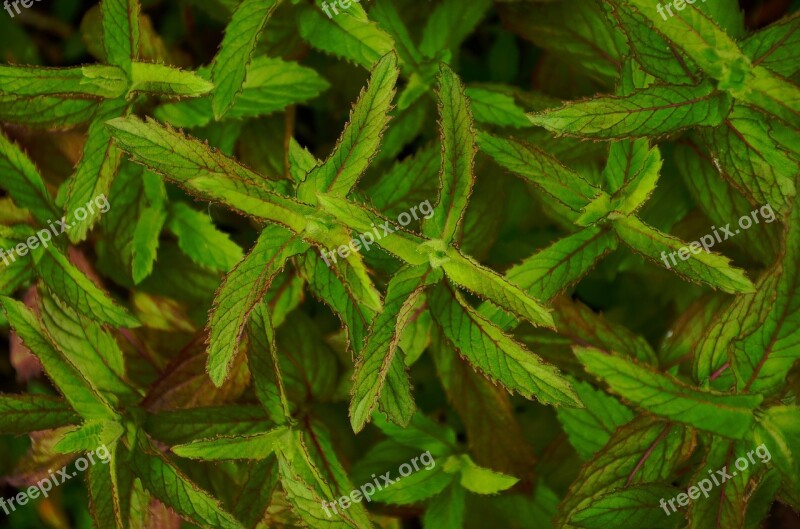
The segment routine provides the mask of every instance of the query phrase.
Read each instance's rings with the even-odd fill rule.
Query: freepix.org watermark
[[[674,14],[671,8],[672,7],[681,12],[685,8],[687,4],[694,4],[697,0],[673,0],[675,1],[665,2],[664,7],[659,3],[656,7],[656,9],[663,19],[667,21],[667,17],[664,12],[664,8],[669,13],[669,17],[673,17]],[[703,3],[707,0],[702,0]]]
[[[330,502],[322,501],[322,507],[329,519],[331,516],[330,508],[334,513],[339,514],[337,506],[344,510],[348,509],[353,503],[359,503],[365,498],[369,503],[372,497],[376,492],[376,486],[378,491],[388,487],[399,481],[403,477],[410,476],[413,472],[421,470],[419,464],[420,462],[425,470],[432,470],[436,465],[435,459],[429,451],[427,451],[399,466],[398,471],[401,477],[391,479],[391,471],[379,476],[372,474],[373,482],[369,482],[362,485],[359,489],[355,489],[347,496],[343,496],[337,500]]]
[[[330,19],[332,19],[334,15],[339,15],[339,9],[346,10],[350,8],[354,3],[360,3],[362,0],[332,0],[329,5],[328,2],[323,2],[321,7],[328,17]],[[331,14],[331,10],[333,10],[333,14]],[[338,3],[338,9],[336,8]]]
[[[83,472],[96,463],[95,456],[97,456],[100,462],[107,465],[112,457],[106,445],[101,445],[100,447],[75,460],[74,465],[76,471],[70,473],[67,466],[62,467],[54,474],[52,470],[48,470],[49,477],[43,479],[24,491],[9,499],[4,498],[0,498],[0,508],[2,508],[6,515],[16,511],[17,506],[23,506],[27,504],[29,500],[37,499],[40,495],[47,498],[52,489],[77,476],[79,472]]]
[[[21,11],[18,4],[21,4],[23,8],[29,8],[34,4],[34,0],[15,0],[11,1],[9,0],[5,0],[3,6],[12,18],[15,16],[12,10],[12,5],[17,15],[21,14]],[[42,0],[35,0],[37,2]]]
[[[49,229],[44,229],[39,231],[25,241],[10,249],[0,249],[0,258],[3,262],[7,266],[16,261],[17,256],[26,256],[30,250],[38,248],[40,244],[46,248],[53,237],[58,237],[71,229],[72,225],[66,222],[66,216],[61,219],[54,222],[48,221]],[[89,201],[82,207],[76,208],[74,216],[77,221],[83,221],[91,214],[95,214],[95,208],[101,213],[106,213],[110,208],[110,204],[105,195],[102,194]]]
[[[349,245],[342,245],[334,250],[329,250],[321,249],[320,254],[328,267],[337,262],[336,254],[344,260],[353,252],[368,251],[375,241],[396,232],[399,228],[390,225],[390,221],[387,221],[378,226],[372,225],[374,230],[363,233],[356,238],[352,238]],[[405,227],[411,223],[412,219],[419,220],[418,212],[422,214],[423,218],[430,219],[434,213],[434,208],[427,200],[413,207],[407,212],[400,213],[397,218],[397,223],[401,226]]]
[[[739,228],[732,232],[731,223],[718,229],[712,225],[712,230],[713,234],[707,234],[700,237],[699,241],[693,241],[687,246],[681,247],[679,250],[668,253],[665,251],[661,253],[662,260],[668,269],[677,263],[675,258],[676,254],[681,260],[685,261],[689,259],[692,254],[698,254],[703,250],[709,253],[711,248],[716,244],[734,237],[743,231],[749,229],[754,223],[759,224],[759,213],[766,223],[770,223],[776,220],[776,216],[770,203],[767,204],[750,212],[750,215],[743,215],[738,222]],[[669,263],[668,257],[672,260],[672,265]]]
[[[733,470],[729,472],[727,466],[717,470],[708,470],[709,478],[704,478],[688,488],[686,493],[681,493],[674,497],[667,500],[661,498],[660,505],[668,516],[677,511],[675,504],[676,500],[680,507],[687,506],[691,501],[699,498],[701,494],[707,499],[710,491],[716,486],[719,486],[738,475],[738,472],[746,470],[750,464],[757,464],[753,456],[755,454],[759,459],[761,463],[768,463],[771,459],[771,455],[765,444],[761,444],[755,450],[751,450],[744,456],[737,458],[734,464],[737,470]],[[668,510],[668,504],[672,511]]]

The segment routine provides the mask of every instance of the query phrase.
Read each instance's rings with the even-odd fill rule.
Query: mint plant
[[[0,299],[10,340],[5,393],[0,394],[0,434],[15,458],[3,462],[8,484],[23,489],[82,454],[107,446],[110,460],[87,468],[84,506],[64,507],[57,496],[43,499],[52,511],[104,529],[173,526],[228,528],[508,527],[717,529],[777,527],[800,509],[797,384],[800,211],[794,204],[800,164],[797,14],[753,30],[734,1],[696,2],[663,18],[652,4],[636,0],[531,2],[373,1],[327,16],[321,2],[254,0],[171,3],[106,0],[81,14],[79,54],[97,60],[81,66],[19,64],[38,50],[30,39],[0,69],[0,181],[0,249],[24,248],[0,266]],[[750,227],[706,248],[690,242],[746,217]],[[375,247],[330,261],[324,254],[371,232]],[[399,227],[391,219],[427,200],[433,214]],[[41,510],[35,522],[14,510],[8,527],[57,526]],[[36,234],[73,219],[70,229],[46,244]],[[95,197],[107,197],[109,208],[85,211]],[[424,453],[433,465],[404,472]],[[766,207],[776,215],[760,220],[749,212]],[[219,33],[210,47],[205,29]]]

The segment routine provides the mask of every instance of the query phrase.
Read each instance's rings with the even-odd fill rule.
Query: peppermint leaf
[[[367,338],[363,351],[356,364],[350,409],[351,423],[356,433],[363,428],[382,393],[385,384],[393,382],[408,385],[408,381],[398,348],[401,335],[413,314],[414,305],[426,286],[433,284],[442,278],[442,271],[435,271],[426,266],[402,268],[390,281],[383,309],[370,326],[370,334]],[[399,364],[399,376],[392,377],[392,364]]]
[[[42,364],[47,374],[75,411],[85,419],[105,419],[113,416],[113,412],[107,402],[92,389],[91,385],[73,364],[55,348],[50,338],[45,332],[39,319],[26,307],[21,303],[10,298],[1,298],[0,302],[10,323],[23,342],[37,357]]]
[[[279,2],[277,1],[264,2],[260,0],[243,0],[236,9],[230,22],[226,28],[225,34],[218,53],[214,60],[212,68],[212,80],[215,86],[212,104],[215,119],[220,120],[231,108],[242,91],[248,68],[252,59],[259,36]]]
[[[209,321],[209,329],[208,372],[215,385],[220,386],[225,381],[238,350],[248,317],[263,296],[273,279],[284,266],[288,258],[305,250],[307,246],[281,227],[270,227],[265,230],[249,253],[226,277],[216,297]]]
[[[44,224],[51,222],[59,216],[53,200],[46,188],[42,177],[33,163],[16,144],[9,141],[4,135],[0,134],[0,171],[5,175],[1,184],[4,190],[8,192],[16,204],[29,210],[39,223]]]
[[[624,358],[605,353],[600,350],[576,346],[574,350],[579,359],[590,372],[607,382],[613,391],[628,401],[632,402],[656,414],[726,437],[741,439],[751,430],[754,419],[753,412],[763,399],[756,395],[728,395],[695,389],[668,375],[662,374]]]
[[[130,72],[132,62],[137,59],[139,52],[140,30],[139,22],[140,10],[139,0],[103,0],[101,4],[103,38],[103,42],[107,59],[110,64],[118,66]]]
[[[254,59],[249,64],[246,78],[232,106],[226,113],[226,117],[233,119],[254,118],[268,115],[286,108],[294,104],[302,103],[314,98],[330,87],[329,83],[314,70],[289,61],[261,56]],[[211,100],[207,95],[162,105],[155,110],[156,117],[175,126],[184,127],[196,127],[208,125],[214,120]],[[206,80],[210,74],[207,69],[200,69],[197,74]]]
[[[729,293],[752,292],[755,288],[742,270],[732,267],[727,258],[714,253],[706,253],[698,242],[686,243],[674,237],[660,232],[648,226],[636,217],[626,217],[615,222],[614,227],[619,237],[635,251],[656,262],[663,261],[668,268],[674,268],[677,273],[688,280],[702,282]]]
[[[588,462],[582,467],[577,478],[561,503],[554,523],[555,527],[572,527],[572,517],[593,504],[604,494],[635,485],[646,484],[664,480],[689,458],[695,446],[695,436],[691,429],[676,424],[659,421],[644,414],[616,430],[606,445]]]
[[[104,291],[99,288],[57,250],[52,246],[34,253],[34,259],[36,270],[49,290],[53,292],[60,300],[65,302],[79,313],[83,315],[117,327],[125,327],[132,328],[139,325],[138,320],[112,300]]]
[[[71,242],[79,242],[85,239],[89,231],[103,213],[96,203],[99,197],[105,198],[111,188],[112,182],[120,166],[122,152],[111,142],[111,135],[101,121],[95,120],[89,128],[88,137],[84,146],[82,158],[68,184],[68,194],[65,208],[68,221],[72,225],[68,234]],[[127,113],[127,104],[117,101],[110,101],[101,105],[97,112],[100,120],[115,118]],[[79,215],[79,209],[84,212]]]
[[[349,9],[334,16],[327,17],[322,14],[322,10],[316,6],[308,6],[300,10],[298,17],[298,29],[301,36],[310,44],[321,51],[335,55],[369,69],[382,57],[391,52],[394,46],[391,38],[376,24],[369,20],[361,5],[355,4]]]
[[[67,128],[83,124],[91,120],[99,104],[99,99],[74,99],[52,96],[21,96],[0,94],[0,117],[4,122],[21,123],[33,128]]]
[[[472,114],[461,82],[452,70],[445,65],[440,65],[438,96],[442,147],[442,164],[439,178],[440,182],[439,198],[434,208],[433,217],[423,223],[423,231],[428,237],[441,239],[448,244],[456,237],[475,179],[473,172],[474,158],[476,150]]]
[[[127,92],[128,82],[124,71],[116,66],[96,65],[89,65],[75,68],[48,69],[10,66],[0,66],[0,82],[2,86],[0,93],[20,97],[43,96],[85,96],[107,98],[117,98],[122,96]]]
[[[289,430],[285,427],[278,427],[268,432],[238,436],[221,436],[209,439],[199,440],[187,444],[174,446],[172,450],[177,456],[206,461],[233,460],[241,459],[246,460],[254,460],[265,459],[281,446]]]
[[[131,462],[136,475],[148,491],[178,514],[188,520],[201,525],[207,525],[224,529],[243,529],[241,523],[223,509],[220,503],[210,495],[192,483],[186,475],[156,450],[143,443],[132,451]]]
[[[754,66],[762,66],[774,72],[787,78],[792,77],[800,68],[800,64],[790,50],[800,44],[800,31],[797,30],[800,23],[800,15],[796,14],[788,16],[749,36],[740,43],[741,49],[750,59]]]
[[[184,203],[171,204],[170,212],[166,225],[167,229],[176,235],[181,250],[189,256],[196,263],[218,271],[228,271],[243,258],[243,254],[241,248],[229,239],[227,235],[217,230],[209,217],[198,212]]]
[[[193,72],[187,72],[161,64],[134,62],[131,67],[131,83],[130,90],[134,92],[149,93],[157,95],[189,97],[195,97],[210,92],[214,85]]]
[[[434,318],[453,347],[479,371],[492,380],[501,383],[511,392],[516,392],[528,398],[536,397],[541,403],[557,405],[580,406],[580,402],[569,384],[553,366],[547,364],[515,342],[465,303],[461,296],[442,283],[430,292],[429,303]]]
[[[605,446],[617,428],[631,421],[634,416],[631,410],[613,398],[594,388],[585,382],[576,381],[571,384],[585,408],[557,408],[558,418],[565,430],[573,447],[584,460],[590,459],[592,455]]]
[[[372,157],[377,153],[384,131],[389,119],[388,115],[395,92],[394,88],[399,74],[396,55],[391,53],[384,56],[373,69],[369,84],[362,92],[350,115],[350,118],[331,155],[323,164],[314,168],[299,188],[298,197],[306,202],[315,203],[314,193],[324,193],[336,196],[347,196],[368,166]]]
[[[2,420],[0,424],[0,430],[4,434],[19,435],[34,431],[56,428],[76,424],[80,419],[65,401],[58,399],[41,395],[18,395],[2,394],[0,398],[0,409],[2,409]]]
[[[558,109],[528,115],[532,123],[559,134],[578,137],[608,140],[663,135],[695,126],[715,126],[720,124],[729,113],[731,106],[731,96],[716,90],[710,83],[702,83],[695,86],[668,85],[643,88],[625,96],[605,96],[568,104]]]

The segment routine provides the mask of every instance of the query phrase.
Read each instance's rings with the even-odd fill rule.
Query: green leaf
[[[270,226],[264,230],[255,245],[248,254],[226,277],[215,299],[208,326],[209,334],[208,362],[207,369],[212,381],[218,388],[225,381],[238,350],[249,315],[264,295],[271,282],[279,271],[284,267],[288,258],[304,251],[308,246],[286,230],[276,226]]]
[[[76,412],[86,419],[101,419],[113,417],[114,413],[104,399],[92,389],[91,385],[71,362],[58,351],[42,327],[41,323],[31,311],[21,303],[10,298],[0,298],[6,315],[12,327],[25,345],[33,352],[42,364],[46,372],[52,381]]]
[[[233,119],[253,118],[270,114],[314,98],[329,87],[329,83],[314,70],[289,61],[261,56],[252,60],[248,67],[247,76],[242,88],[233,105],[226,113],[226,117]],[[193,127],[204,126],[214,121],[211,98],[207,95],[186,100],[164,104],[156,109],[154,115],[158,118],[179,127]],[[197,74],[206,79],[211,74],[202,68]]]
[[[213,151],[196,139],[189,139],[170,128],[161,126],[151,120],[144,122],[134,117],[111,120],[107,123],[116,142],[131,154],[134,160],[169,179],[178,183],[191,192],[210,200],[217,200],[243,213],[267,219],[290,228],[296,233],[305,232],[313,209],[300,203],[272,192],[266,186],[266,180],[234,160],[217,151]]]
[[[570,83],[574,83],[580,77],[586,76],[605,85],[610,85],[612,81],[617,79],[620,65],[624,57],[628,52],[624,37],[603,15],[601,3],[586,3],[576,10],[572,5],[559,2],[537,3],[533,6],[522,3],[509,3],[498,7],[503,24],[523,38],[532,42],[538,47],[548,51],[558,64],[569,64],[569,71],[574,68],[577,72],[568,74]],[[592,83],[593,91],[597,83]],[[572,87],[565,87],[568,91]]]
[[[418,206],[427,202],[430,207],[430,197],[435,196],[438,188],[438,173],[440,166],[440,150],[429,146],[418,151],[413,155],[393,165],[384,176],[367,189],[373,205],[385,214],[393,216],[408,211],[414,206]],[[384,149],[392,132],[390,127],[384,143]]]
[[[268,432],[234,436],[220,436],[208,439],[199,440],[186,444],[174,446],[172,450],[175,454],[181,457],[205,461],[240,460],[258,460],[267,458],[285,443],[284,439],[287,435],[289,429],[282,426]]]
[[[422,55],[414,43],[407,27],[404,23],[394,3],[390,2],[382,1],[374,4],[370,11],[370,15],[380,26],[384,30],[391,36],[395,44],[395,50],[398,54],[400,61],[410,68],[418,68],[423,59]]]
[[[427,506],[422,522],[423,529],[458,529],[462,528],[466,505],[464,488],[459,486],[455,481],[443,491],[434,497]]]
[[[647,140],[625,140],[611,145],[609,152],[609,158],[602,174],[614,192],[611,200],[614,213],[627,216],[633,213],[647,201],[655,188],[662,165],[662,160],[658,147],[650,147]]]
[[[457,50],[464,39],[470,34],[487,12],[492,4],[487,0],[476,0],[467,4],[462,3],[457,0],[445,0],[436,6],[428,18],[422,36],[420,47],[421,52],[428,57],[434,58],[440,50]]]
[[[792,51],[800,44],[800,31],[797,30],[800,23],[800,14],[794,13],[793,15],[785,17],[757,32],[752,34],[740,42],[741,49],[750,59],[754,66],[762,66],[789,79],[800,70],[800,62]]]
[[[103,39],[107,60],[110,64],[121,67],[129,72],[132,62],[138,59],[140,35],[139,19],[140,15],[140,5],[138,0],[103,0],[101,4]]]
[[[302,259],[300,270],[307,282],[312,293],[328,305],[338,315],[348,332],[349,345],[354,353],[361,353],[370,323],[375,314],[381,309],[380,295],[369,280],[364,269],[353,265],[351,260],[341,260],[329,267],[313,252],[307,252]]]
[[[435,206],[432,218],[423,222],[423,232],[430,238],[441,239],[448,245],[459,235],[459,229],[475,179],[473,169],[476,150],[475,141],[475,133],[470,106],[465,94],[463,85],[457,75],[446,64],[440,64],[439,85],[437,92],[442,148],[442,164],[439,176],[440,186],[438,200]]]
[[[683,50],[706,74],[721,82],[720,88],[740,84],[744,74],[750,67],[750,61],[742,54],[734,40],[707,14],[703,13],[699,6],[690,4],[683,9],[673,11],[673,16],[662,16],[648,0],[626,0],[637,8],[640,13],[651,20],[655,28]]]
[[[375,414],[375,425],[394,443],[423,452],[430,452],[434,457],[446,456],[457,450],[456,434],[450,427],[438,423],[417,411],[407,425],[402,426],[387,421],[382,414]]]
[[[288,150],[288,158],[289,172],[293,180],[297,183],[304,181],[309,173],[320,163],[307,149],[303,147],[292,136]]]
[[[123,354],[114,337],[92,319],[79,315],[47,292],[40,292],[41,306],[41,320],[53,342],[90,383],[94,389],[117,407],[138,402],[142,395],[133,388],[127,380]]]
[[[775,406],[767,409],[758,418],[758,423],[754,435],[755,443],[763,443],[756,448],[757,456],[765,463],[774,458],[773,465],[796,490],[800,484],[800,428],[796,420],[798,411],[798,406]]]
[[[717,487],[713,487],[708,498],[699,498],[691,503],[688,509],[689,529],[695,529],[708,528],[719,529],[730,527],[743,527],[751,476],[755,470],[751,464],[743,470],[734,470],[734,463],[739,455],[744,456],[749,443],[737,443],[714,439],[710,443],[707,455],[701,467],[691,478],[691,483],[698,483],[703,479],[711,482],[706,469],[729,469],[730,477]]]
[[[103,124],[104,120],[121,116],[128,111],[127,103],[118,101],[109,101],[98,107],[96,118],[90,126],[82,157],[68,183],[68,194],[65,206],[66,220],[71,226],[68,235],[73,243],[82,242],[103,212],[97,199],[106,197],[121,163],[121,151],[112,143],[109,131]],[[84,212],[78,216],[79,210]]]
[[[0,94],[0,119],[5,122],[23,124],[27,127],[48,129],[73,127],[88,122],[94,114],[100,101],[93,99],[66,99],[61,97],[47,96],[19,97],[21,96]]]
[[[671,84],[695,84],[700,78],[698,68],[691,59],[687,57],[671,42],[648,21],[644,15],[624,1],[610,0],[606,5],[611,6],[611,15],[627,38],[632,56],[638,65],[648,73],[661,80]]]
[[[516,392],[528,398],[535,398],[545,404],[576,406],[582,405],[567,380],[562,377],[556,368],[544,362],[534,354],[528,351],[481,316],[447,285],[441,284],[430,293],[429,305],[434,318],[453,347],[480,372],[493,381],[501,384],[512,393]]]
[[[135,283],[139,283],[151,274],[156,257],[160,234],[167,217],[167,213],[164,208],[166,200],[166,193],[165,186],[159,177],[147,171],[143,176],[142,183],[143,194],[139,198],[139,205],[142,209],[134,230],[131,245],[131,267],[132,277]]]
[[[298,198],[312,204],[316,203],[315,193],[324,193],[342,197],[347,196],[356,184],[379,149],[382,137],[389,119],[389,112],[395,92],[395,86],[399,73],[396,56],[393,52],[384,56],[374,67],[368,86],[362,90],[343,132],[329,158],[322,164],[312,169],[298,191]]]
[[[43,225],[60,217],[53,200],[46,188],[41,175],[33,163],[18,146],[7,139],[4,135],[0,134],[0,172],[4,175],[0,185],[11,197],[18,206],[29,210],[36,220]]]
[[[490,269],[485,268],[470,258],[451,247],[446,252],[443,266],[446,276],[455,284],[481,297],[494,303],[503,309],[534,324],[553,328],[553,321],[549,311],[522,289]]]
[[[269,511],[278,492],[277,486],[279,478],[277,458],[271,458],[265,461],[261,461],[249,466],[240,474],[244,476],[237,481],[242,482],[241,489],[234,491],[233,497],[230,501],[232,513],[236,516],[247,529],[256,529],[262,523],[264,519],[270,516]]]
[[[670,235],[664,234],[647,225],[637,218],[632,216],[614,221],[614,228],[619,237],[634,250],[655,262],[664,262],[668,267],[687,280],[705,283],[713,287],[729,293],[745,293],[754,291],[754,286],[742,270],[732,267],[728,258],[714,253],[706,253],[699,243],[693,241],[690,254],[690,245]],[[684,260],[678,251],[683,251],[684,255],[689,254]]]
[[[676,528],[680,520],[677,516],[673,517],[664,516],[658,501],[676,496],[676,489],[664,485],[648,484],[620,490],[603,495],[588,505],[576,511],[570,521],[576,525],[588,529],[604,529],[608,527],[613,527],[621,529],[638,529],[642,527],[651,527],[655,529],[672,529]]]
[[[424,467],[406,477],[396,481],[396,473],[391,473],[396,482],[377,491],[372,498],[376,501],[393,505],[411,505],[421,502],[438,494],[454,481],[454,476],[445,472],[440,464],[428,470]]]
[[[761,204],[769,203],[779,212],[786,212],[791,198],[796,194],[794,180],[800,169],[775,143],[770,136],[766,116],[747,106],[737,104],[723,126],[705,131],[701,136],[714,157],[718,171],[748,198],[750,202]]]
[[[721,124],[731,109],[731,98],[727,93],[717,91],[710,83],[702,83],[695,86],[654,86],[638,90],[626,96],[604,96],[568,104],[558,109],[528,115],[531,122],[555,133],[578,137],[608,140],[663,135],[696,126],[715,126]]]
[[[89,420],[78,426],[65,432],[58,443],[54,447],[54,451],[65,454],[70,454],[80,452],[91,452],[96,448],[114,444],[124,434],[124,427],[116,420],[104,420]]]
[[[695,448],[695,437],[692,430],[676,424],[662,422],[644,414],[617,430],[606,445],[587,463],[583,466],[570,489],[560,505],[558,514],[554,522],[555,527],[574,527],[570,522],[575,514],[593,503],[605,493],[634,486],[666,480],[681,464],[685,463]]]
[[[110,200],[114,205],[100,219],[101,230],[104,236],[96,245],[101,264],[110,261],[109,267],[121,271],[128,272],[124,275],[133,279],[134,284],[140,283],[152,273],[159,245],[162,226],[166,219],[165,203],[167,198],[165,186],[161,178],[137,165],[124,161],[109,191]]]
[[[110,449],[111,462],[109,463],[91,465],[87,471],[88,475],[87,486],[91,513],[96,526],[112,529],[124,529],[129,526],[130,507],[134,478],[130,471],[120,469],[120,462],[122,450],[116,445]]]
[[[197,524],[223,529],[244,529],[241,524],[221,507],[220,502],[191,482],[187,476],[156,450],[145,445],[144,440],[132,453],[132,467],[146,489],[167,506],[182,517]]]
[[[696,389],[671,376],[638,364],[634,361],[603,352],[597,349],[575,346],[573,350],[578,358],[588,371],[607,382],[613,391],[626,400],[636,404],[654,413],[724,437],[741,439],[751,430],[754,418],[753,411],[763,401],[760,395],[732,395]]]
[[[77,424],[80,418],[64,400],[40,395],[30,395],[22,394],[18,395],[2,394],[0,398],[0,431],[5,435],[19,435],[31,432],[62,427]]]
[[[132,65],[130,91],[166,96],[195,97],[208,93],[215,87],[212,83],[193,72],[188,72],[162,64],[135,62]]]
[[[481,151],[490,156],[497,164],[522,177],[524,181],[531,183],[561,205],[572,220],[595,197],[600,194],[601,190],[587,181],[584,177],[565,166],[553,156],[530,144],[522,141],[504,139],[480,131],[478,138]]]
[[[611,318],[596,312],[579,301],[572,301],[566,295],[553,300],[554,317],[559,334],[570,339],[572,343],[595,346],[601,349],[614,351],[624,356],[636,359],[646,364],[653,365],[657,364],[656,355],[646,339],[630,330],[622,324],[614,322]]]
[[[291,411],[287,396],[275,339],[275,334],[270,317],[268,305],[262,300],[253,310],[249,318],[247,330],[247,335],[249,339],[248,356],[249,367],[253,378],[256,395],[272,421],[279,425],[291,421]]]
[[[460,484],[467,490],[476,494],[482,494],[486,495],[495,494],[510,488],[518,482],[518,478],[490,470],[476,465],[468,455],[457,456],[460,462]],[[445,466],[449,465],[446,461]]]
[[[753,208],[746,196],[720,177],[714,162],[725,163],[718,157],[702,151],[695,144],[677,145],[674,151],[674,157],[678,171],[694,199],[715,226],[724,226],[731,221],[755,211],[758,219],[758,210]],[[744,230],[732,241],[739,247],[750,254],[755,256],[763,263],[770,263],[778,252],[780,244],[777,225],[771,223],[776,219],[771,201],[765,208],[773,211],[772,222],[769,215],[762,221],[768,225],[754,226],[749,230]],[[731,156],[738,156],[741,152],[735,154],[729,151]],[[773,187],[769,192],[780,191]]]
[[[595,264],[605,255],[617,248],[617,238],[613,231],[598,227],[588,227],[562,239],[539,251],[508,270],[505,277],[511,283],[517,285],[536,299],[549,300],[575,283],[588,273]],[[507,328],[515,322],[514,318],[502,312],[501,308],[485,302],[480,308],[480,313],[503,328]]]
[[[415,303],[426,287],[436,283],[443,277],[441,271],[431,269],[427,266],[422,265],[415,267],[404,267],[390,280],[383,309],[376,317],[370,326],[370,333],[356,365],[350,407],[351,424],[355,432],[362,430],[380,397],[387,395],[386,389],[392,390],[390,394],[398,391],[393,387],[398,384],[409,386],[401,355],[397,353],[401,335],[412,317]],[[393,377],[392,364],[399,364],[398,375]]]
[[[509,126],[517,128],[524,128],[532,126],[530,122],[522,108],[518,106],[512,96],[489,88],[481,87],[467,87],[466,94],[470,100],[470,104],[476,122],[500,126]]]
[[[777,75],[762,67],[755,67],[752,71],[753,77],[749,81],[745,90],[735,93],[740,99],[781,119],[796,129],[800,126],[800,87],[792,82]]]
[[[203,407],[169,411],[161,411],[147,416],[144,425],[145,429],[151,437],[169,445],[183,444],[194,440],[225,435],[243,435],[263,432],[269,424],[269,420],[262,406],[236,404],[227,406]]]
[[[572,386],[580,400],[584,404],[584,408],[566,408],[562,407],[557,409],[558,418],[572,445],[583,460],[589,460],[592,455],[605,446],[617,428],[631,421],[634,416],[631,410],[612,397],[605,394],[582,381],[573,381]]]
[[[134,328],[139,325],[138,320],[117,304],[102,290],[98,287],[77,268],[60,252],[52,246],[33,253],[36,270],[46,286],[51,291],[62,301],[82,315],[116,327]]]
[[[407,263],[415,265],[422,264],[430,260],[430,254],[434,253],[434,249],[422,246],[427,242],[424,238],[400,228],[393,221],[366,207],[346,200],[328,195],[317,195],[322,210],[350,229],[351,234],[359,234],[359,242],[366,251],[371,245],[367,234],[374,239],[374,243]],[[329,251],[328,255],[333,262],[346,262],[337,259],[336,252]],[[343,239],[345,248],[352,241]],[[364,242],[360,241],[360,235],[364,235]],[[353,253],[348,260],[353,261]]]
[[[86,96],[108,98],[118,98],[125,95],[128,87],[128,82],[124,71],[116,66],[98,65],[89,65],[71,68],[48,69],[28,67],[9,66],[1,65],[0,70],[0,94],[23,97],[40,96]]]
[[[694,379],[701,383],[712,382],[723,374],[730,374],[729,356],[737,339],[742,336],[747,336],[763,322],[773,302],[779,277],[774,271],[775,267],[758,279],[754,293],[739,295],[719,312],[699,339],[695,349],[693,367]],[[729,378],[727,385],[722,380],[719,387],[727,389],[733,383]]]
[[[770,275],[777,276],[778,280],[770,279],[763,285],[753,301],[761,310],[753,311],[759,318],[759,326],[745,328],[732,345],[731,362],[739,391],[745,391],[772,394],[781,388],[789,372],[799,356],[797,347],[798,331],[797,323],[800,318],[800,305],[797,293],[798,286],[797,263],[800,258],[800,209],[796,201],[786,222],[783,253],[779,265]]]
[[[289,445],[277,452],[282,486],[295,513],[307,524],[312,527],[324,527],[330,529],[365,529],[371,527],[362,503],[352,503],[349,509],[331,513],[333,507],[328,503],[350,493],[355,488],[349,481],[332,448],[329,437],[321,428],[313,427],[309,432],[294,431]],[[324,511],[326,503],[328,511]]]
[[[212,270],[226,272],[232,269],[243,257],[243,253],[240,247],[229,239],[228,235],[218,230],[209,216],[201,213],[182,202],[177,202],[170,205],[170,211],[166,226],[178,239],[179,246],[183,252],[199,265],[208,267]]]
[[[361,5],[355,4],[348,9],[331,18],[324,16],[321,9],[315,5],[303,7],[298,14],[298,30],[301,37],[314,47],[324,52],[335,55],[369,69],[382,57],[391,52],[394,46],[391,37],[375,23],[369,20]]]
[[[272,0],[265,2],[261,0],[243,0],[236,9],[230,22],[226,27],[225,34],[218,53],[214,60],[212,68],[212,79],[215,86],[212,104],[215,119],[220,120],[231,108],[242,91],[248,68],[255,50],[258,39],[272,13],[279,4],[279,0]]]

